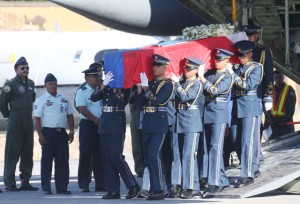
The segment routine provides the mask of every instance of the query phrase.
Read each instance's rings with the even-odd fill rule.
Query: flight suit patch
[[[18,90],[19,90],[20,93],[25,93],[25,87],[23,86],[19,86]]]
[[[10,92],[11,90],[10,86],[8,85],[7,85],[3,87],[3,91],[6,93]]]

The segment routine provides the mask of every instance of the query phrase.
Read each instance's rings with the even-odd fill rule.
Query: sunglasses
[[[29,70],[29,67],[27,66],[22,67],[20,68],[22,71],[26,69],[27,70]]]

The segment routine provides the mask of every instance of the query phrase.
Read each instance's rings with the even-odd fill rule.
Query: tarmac
[[[238,199],[203,199],[198,197],[194,199],[187,200],[179,199],[168,199],[157,201],[150,201],[143,199],[134,199],[128,200],[124,198],[127,193],[127,189],[122,181],[121,186],[121,190],[122,200],[103,200],[101,199],[105,192],[99,193],[94,191],[94,180],[90,185],[91,193],[84,193],[78,188],[77,181],[78,157],[79,154],[78,149],[78,134],[76,133],[74,142],[70,146],[70,159],[69,163],[70,167],[70,177],[69,190],[73,193],[70,195],[61,195],[55,194],[55,187],[53,179],[52,182],[52,187],[53,195],[45,195],[41,190],[33,192],[19,191],[21,192],[5,192],[3,188],[3,169],[4,165],[3,158],[0,157],[0,187],[3,191],[0,195],[0,203],[41,203],[45,204],[62,203],[72,204],[93,203],[218,203],[227,204],[231,203],[248,204],[256,204],[260,203],[269,204],[281,204],[300,203],[300,194],[289,193],[281,190],[276,190],[250,198]],[[37,135],[35,134],[34,165],[31,182],[35,186],[40,188],[40,147],[37,141]],[[133,173],[134,173],[134,164],[131,152],[131,140],[129,127],[127,124],[127,133],[125,143],[124,155]],[[5,137],[3,133],[0,136],[0,142],[2,139],[2,145],[0,144],[0,149],[3,153]],[[17,166],[16,177],[18,186],[20,184],[18,176],[18,164]],[[137,177],[137,181],[142,185],[142,179]]]

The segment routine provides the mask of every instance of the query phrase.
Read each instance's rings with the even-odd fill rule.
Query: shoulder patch
[[[3,88],[3,90],[6,94],[7,93],[11,91],[11,87],[9,85],[5,85]]]

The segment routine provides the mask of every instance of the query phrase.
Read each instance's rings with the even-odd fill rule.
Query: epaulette
[[[81,84],[78,89],[85,90],[87,89],[86,84],[86,82],[85,82]]]
[[[260,44],[257,44],[257,46],[258,48],[265,49],[266,47]]]
[[[171,79],[167,78],[165,78],[164,81],[169,83],[173,83],[173,81]]]

